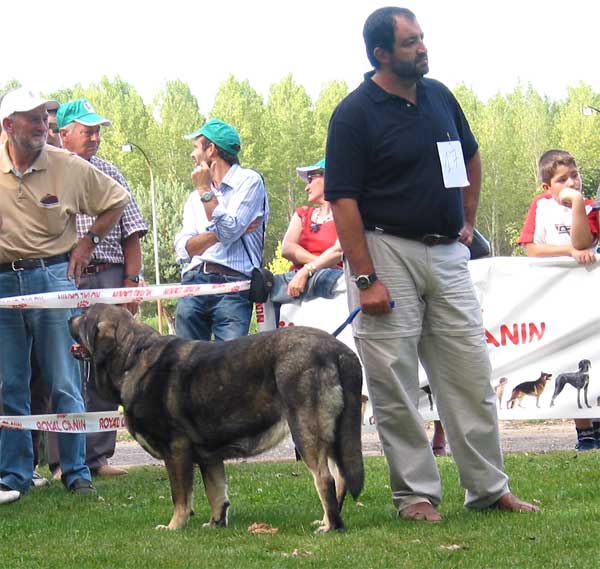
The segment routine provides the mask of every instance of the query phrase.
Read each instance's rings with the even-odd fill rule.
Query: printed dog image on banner
[[[600,405],[587,409],[584,383],[579,382],[580,387],[574,386],[583,396],[579,406],[575,397],[559,396],[552,407],[552,384],[539,393],[539,397],[523,397],[509,409],[501,403],[505,393],[511,394],[525,378],[539,378],[541,369],[556,378],[555,389],[562,381],[557,378],[584,358],[593,363],[600,358],[600,319],[590,307],[600,288],[600,262],[588,266],[579,265],[570,257],[491,257],[468,262],[476,293],[482,307],[484,330],[492,366],[491,385],[498,397],[498,416],[503,420],[578,418],[600,417]],[[313,326],[331,332],[348,317],[347,300],[343,294],[333,299],[316,299],[301,303],[292,303],[282,306],[280,324],[286,327],[297,325]],[[420,391],[419,410],[425,421],[438,418],[434,400],[432,410],[427,393]],[[589,367],[587,402],[600,401],[600,379],[594,380],[594,367]],[[341,340],[355,350],[351,330],[347,327],[342,334],[348,335]],[[269,329],[270,321],[266,317],[259,324],[259,330]],[[427,384],[427,377],[422,369],[419,380],[420,388]],[[262,312],[269,313],[268,302]]]
[[[525,382],[518,384],[512,391],[511,397],[507,402],[507,409],[512,409],[516,401],[521,408],[521,400],[526,396],[531,396],[535,398],[536,402],[536,407],[539,408],[539,400],[546,386],[547,381],[552,377],[552,374],[541,372],[540,376],[537,380]]]
[[[587,409],[592,407],[588,401],[589,371],[591,367],[591,363],[589,359],[585,359],[580,361],[578,365],[579,368],[577,372],[559,374],[556,378],[555,384],[555,388],[550,405],[554,406],[555,399],[562,391],[565,385],[569,384],[577,390],[577,404],[579,409],[581,409],[580,395],[582,388],[584,392],[584,399]]]
[[[161,336],[151,327],[138,322],[123,308],[96,303],[82,315],[73,317],[70,322],[71,334],[91,360],[93,380],[100,394],[106,399],[123,405],[128,430],[147,452],[166,463],[175,511],[166,529],[181,529],[187,524],[193,508],[193,470],[196,463],[200,469],[211,511],[207,526],[227,526],[229,505],[223,460],[257,455],[274,446],[290,432],[296,447],[312,474],[324,511],[319,531],[339,530],[345,528],[340,513],[347,490],[356,499],[362,490],[364,477],[361,443],[362,372],[357,356],[345,345],[327,333],[311,328],[297,327],[254,335],[225,342],[188,341],[174,336]],[[331,473],[328,463],[336,465]]]

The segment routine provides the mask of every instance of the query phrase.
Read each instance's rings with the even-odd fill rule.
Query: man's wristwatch
[[[125,281],[129,281],[133,283],[138,284],[140,283],[141,278],[139,274],[135,274],[137,275],[126,275],[124,278]]]
[[[101,237],[97,234],[94,233],[90,231],[89,231],[84,235],[88,237],[89,237],[91,242],[94,247],[98,245],[101,241]]]
[[[203,203],[206,203],[211,201],[215,196],[214,190],[210,190],[206,192],[202,194],[201,194],[200,198]]]
[[[365,290],[371,287],[374,282],[378,280],[377,274],[373,273],[368,275],[358,275],[354,281],[356,285],[359,290]]]

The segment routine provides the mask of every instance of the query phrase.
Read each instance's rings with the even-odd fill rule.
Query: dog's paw
[[[160,524],[155,527],[155,530],[160,530],[162,531],[166,530],[170,530],[175,529],[168,526],[169,525]]]

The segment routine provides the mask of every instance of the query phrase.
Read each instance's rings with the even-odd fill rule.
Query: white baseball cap
[[[0,105],[0,121],[16,112],[28,112],[42,105],[53,106],[58,102],[36,96],[32,91],[23,87],[7,92],[4,96]]]

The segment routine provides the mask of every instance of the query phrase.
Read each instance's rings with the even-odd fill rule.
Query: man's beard
[[[429,72],[428,63],[418,65],[422,62],[428,60],[425,58],[421,58],[412,62],[398,61],[394,61],[391,68],[398,78],[404,80],[411,80],[415,81],[420,79]]]
[[[45,146],[46,142],[47,136],[43,137],[31,136],[15,135],[15,142],[19,147],[28,152],[37,152],[41,150]]]

